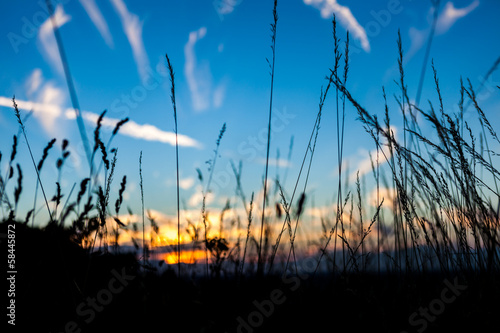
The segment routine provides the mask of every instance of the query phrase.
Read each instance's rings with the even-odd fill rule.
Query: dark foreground
[[[16,241],[15,326],[8,325],[10,330],[44,332],[297,332],[494,332],[499,328],[500,302],[500,275],[494,272],[428,273],[387,273],[383,275],[362,273],[343,275],[319,274],[315,276],[303,270],[285,276],[230,278],[187,277],[179,279],[173,267],[162,272],[145,271],[133,254],[112,255],[106,254],[87,255],[85,251],[68,240],[60,230],[52,232],[26,228],[17,223]],[[2,248],[6,254],[5,238],[2,238]],[[3,314],[4,322],[10,319]],[[5,223],[0,232],[5,233]]]

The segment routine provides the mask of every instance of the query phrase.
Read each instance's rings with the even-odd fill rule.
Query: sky
[[[102,136],[106,143],[116,122],[126,117],[131,119],[113,140],[111,146],[119,149],[112,192],[117,194],[122,176],[127,175],[125,204],[138,214],[141,206],[139,168],[139,158],[141,151],[145,206],[159,216],[176,216],[176,177],[174,119],[165,53],[174,67],[178,125],[181,206],[187,211],[200,212],[203,190],[209,175],[207,161],[212,160],[221,128],[226,124],[215,165],[211,189],[213,194],[207,197],[208,209],[219,212],[229,198],[233,207],[244,209],[234,194],[236,184],[231,164],[242,162],[242,186],[248,201],[252,192],[261,193],[265,165],[270,86],[268,59],[272,58],[270,29],[273,1],[227,0],[204,1],[65,0],[54,3],[55,17],[63,43],[88,137],[93,145],[93,130],[99,114],[107,109]],[[383,117],[382,85],[387,90],[391,117],[397,133],[401,136],[401,114],[392,95],[398,95],[397,34],[400,28],[404,50],[404,65],[410,97],[414,102],[433,15],[431,1],[401,0],[354,1],[320,0],[280,0],[278,4],[278,14],[269,176],[273,179],[279,174],[286,192],[291,193],[315,122],[321,90],[333,65],[332,15],[336,14],[342,53],[347,29],[350,34],[349,74],[347,87],[358,102],[371,113]],[[0,172],[6,176],[13,136],[19,132],[11,101],[14,94],[23,117],[34,111],[26,122],[26,131],[36,162],[49,139],[57,138],[56,148],[51,151],[41,175],[49,193],[54,193],[58,173],[54,163],[61,153],[61,141],[69,139],[71,153],[61,175],[62,193],[69,193],[72,186],[88,176],[89,171],[54,34],[44,1],[1,1],[0,78],[0,150],[3,155]],[[460,77],[469,78],[476,88],[483,84],[479,100],[494,128],[498,126],[500,71],[495,71],[486,82],[483,78],[500,54],[500,2],[492,0],[441,1],[430,55],[438,71],[446,112],[458,112]],[[334,92],[326,99],[307,191],[309,212],[328,211],[334,199],[337,180],[337,139]],[[355,109],[347,105],[344,163],[349,168],[344,176],[353,182],[357,171],[366,178],[366,194],[373,190],[369,154],[376,146],[356,118]],[[20,210],[29,210],[32,206],[36,175],[23,137],[15,160],[23,166],[24,190]],[[437,102],[430,69],[427,65],[421,105]],[[465,117],[473,124],[476,116],[471,107]],[[201,169],[205,184],[200,185],[196,168]],[[6,190],[12,192],[16,183],[13,179]],[[287,159],[293,136],[291,159]]]

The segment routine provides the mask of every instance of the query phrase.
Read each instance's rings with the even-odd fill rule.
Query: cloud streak
[[[164,131],[150,124],[139,124],[133,121],[129,121],[120,128],[119,134],[133,138],[156,142],[166,143],[175,146],[175,133]],[[33,111],[35,116],[39,118],[43,124],[44,119],[50,118],[53,119],[59,118],[62,114],[66,119],[75,119],[74,109],[68,107],[63,113],[60,105],[52,103],[38,103],[16,99],[19,110]],[[179,134],[178,137],[179,146],[198,148],[203,147],[198,141],[186,135]],[[99,115],[95,113],[83,110],[82,115],[83,119],[94,124],[97,122]],[[105,117],[102,121],[102,126],[110,129],[114,128],[119,119]],[[0,96],[0,105],[8,108],[12,108],[12,98]],[[47,132],[54,134],[46,128]],[[50,101],[52,99],[46,99]]]
[[[62,114],[60,107],[57,105],[38,103],[30,101],[26,101],[20,100],[16,98],[16,102],[20,110],[33,111],[35,114],[38,113],[42,116],[46,116],[57,117]],[[8,97],[0,96],[0,106],[11,108],[13,107],[12,98]]]
[[[439,15],[437,19],[435,32],[435,36],[443,35],[448,32],[451,28],[459,19],[464,17],[471,13],[473,10],[479,6],[479,1],[475,0],[466,7],[457,9],[451,1],[446,3],[445,7]],[[405,62],[409,61],[423,46],[427,40],[431,29],[432,15],[434,8],[432,6],[428,14],[429,20],[428,27],[422,30],[420,30],[414,27],[410,27],[409,32],[411,43]]]
[[[312,6],[320,11],[321,15],[324,19],[329,19],[335,14],[338,19],[340,24],[353,35],[353,37],[359,41],[362,47],[365,52],[370,52],[370,44],[365,30],[358,22],[348,7],[340,5],[336,0],[303,0],[306,5]]]
[[[447,2],[443,11],[438,18],[436,25],[436,35],[440,35],[446,33],[458,19],[464,17],[470,13],[479,6],[479,0],[476,0],[466,7],[458,9],[459,8],[455,8],[452,2]]]
[[[225,85],[223,82],[214,88],[212,86],[212,78],[210,70],[207,64],[201,67],[197,65],[197,60],[195,52],[195,46],[198,41],[204,38],[207,32],[206,27],[201,27],[200,29],[190,32],[188,40],[184,47],[185,62],[184,71],[191,97],[192,106],[195,111],[203,111],[207,109],[211,106],[218,108],[222,106],[225,95]]]
[[[195,183],[195,179],[191,177],[188,178],[180,179],[179,184],[180,188],[187,190],[191,188]]]
[[[47,59],[52,65],[60,74],[64,74],[63,68],[61,62],[57,44],[55,37],[53,33],[53,27],[51,17],[49,17],[40,27],[38,35],[43,51],[43,53]],[[55,10],[53,16],[55,20],[56,26],[58,29],[71,20],[71,17],[66,14],[62,6],[58,5]]]
[[[154,125],[146,124],[139,124],[130,120],[121,127],[119,133],[123,135],[138,139],[149,141],[153,141],[165,143],[175,146],[176,139],[174,132],[168,132],[161,130]],[[195,140],[186,135],[178,134],[178,140],[179,146],[201,148],[201,144]],[[84,111],[81,116],[86,120],[92,123],[96,124],[99,115],[95,113]],[[106,117],[102,121],[102,126],[111,129],[113,129],[120,120]],[[74,117],[74,112],[70,109],[65,112],[68,119],[69,118]]]
[[[95,26],[108,46],[111,48],[114,46],[112,37],[109,30],[107,23],[97,5],[95,0],[79,0],[84,9]]]
[[[268,164],[271,166],[277,167],[288,168],[292,167],[292,163],[285,159],[283,159],[269,158]],[[264,165],[266,164],[266,160],[265,158],[261,158],[257,160],[257,163]]]
[[[43,80],[42,73],[41,69],[37,68],[36,68],[31,74],[27,81],[25,85],[26,86],[27,94],[30,95],[34,93],[40,86]]]
[[[140,21],[137,15],[130,13],[123,0],[110,0],[114,7],[120,18],[124,32],[131,46],[138,73],[144,85],[148,81],[149,75],[147,70],[150,66],[147,54],[143,43],[142,34],[143,22]]]
[[[27,95],[32,101],[27,102],[21,101],[18,102],[18,108],[37,111],[39,112],[34,112],[34,116],[39,120],[44,130],[48,133],[64,133],[64,127],[58,126],[56,124],[57,119],[61,116],[62,112],[61,106],[65,101],[65,95],[62,89],[58,88],[52,81],[44,81],[43,74],[40,68],[35,68],[25,82],[24,85],[27,91]],[[3,96],[1,105],[8,106],[12,106],[12,100],[4,97]]]
[[[357,179],[358,171],[360,178],[368,173],[372,172],[372,160],[375,167],[376,165],[377,149],[368,152],[364,149],[360,154],[364,157],[356,163],[352,163],[356,165],[356,166],[349,176],[349,182],[354,183]],[[378,151],[379,155],[379,168],[387,162],[386,157],[389,158],[391,157],[391,152],[388,145],[381,140],[381,144],[382,148]],[[397,138],[398,130],[396,126],[391,126],[391,130],[393,133],[395,138]]]

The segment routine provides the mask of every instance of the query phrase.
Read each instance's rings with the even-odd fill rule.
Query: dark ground
[[[496,332],[500,325],[500,274],[492,272],[404,274],[351,274],[346,276],[325,274],[314,276],[303,272],[296,275],[264,277],[224,278],[177,278],[174,267],[161,273],[155,272],[144,273],[133,254],[113,255],[100,253],[89,258],[86,252],[68,239],[69,234],[58,229],[50,230],[31,229],[16,223],[16,331],[49,332],[286,332]],[[6,234],[6,224],[2,223],[0,230]],[[3,237],[2,249],[7,253]],[[408,321],[411,316],[413,325]]]

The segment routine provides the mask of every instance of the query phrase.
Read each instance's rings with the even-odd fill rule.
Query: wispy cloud
[[[479,5],[479,1],[475,0],[467,7],[459,9],[455,8],[452,2],[448,2],[438,16],[436,24],[436,29],[434,35],[437,36],[447,33],[456,22],[470,13]],[[410,41],[410,45],[404,57],[404,64],[408,63],[424,46],[428,40],[431,28],[435,8],[431,6],[428,11],[427,16],[426,28],[421,29],[414,27],[409,28],[408,34]],[[397,63],[394,63],[392,67],[387,70],[384,76],[384,81],[392,78],[394,74],[398,72],[398,68]]]
[[[35,114],[35,118],[37,115],[44,128],[49,133],[58,131],[56,132],[62,133],[62,129],[58,128],[55,128],[55,123],[61,112],[60,106],[64,103],[65,99],[65,95],[63,91],[51,82],[46,82],[48,83],[44,83],[37,95],[37,100],[40,104],[45,105],[55,105],[56,107],[54,110],[58,113],[50,116],[46,114],[42,116]]]
[[[53,32],[53,27],[51,17],[44,21],[40,27],[38,37],[43,49],[43,54],[52,65],[60,74],[64,74],[62,65],[58,51],[58,47]],[[71,17],[66,14],[62,6],[58,5],[55,10],[54,14],[53,14],[57,28],[59,28],[71,20]]]
[[[222,83],[223,84],[220,84],[214,89],[213,94],[213,106],[216,108],[220,108],[222,105],[224,101],[226,90],[226,85]]]
[[[40,123],[44,131],[50,136],[64,136],[65,127],[57,125],[57,121],[63,113],[60,104],[64,99],[63,94],[60,89],[59,89],[49,82],[45,84],[40,88],[38,93],[36,94],[35,101],[25,101],[16,98],[16,102],[20,110],[33,111],[33,115]],[[12,110],[13,105],[11,97],[6,97],[0,96],[0,106],[3,106]]]
[[[430,29],[420,30],[414,27],[410,27],[409,32],[409,36],[411,44],[404,60],[406,64],[422,47],[427,39]]]
[[[391,204],[396,197],[397,192],[396,192],[395,188],[380,187],[378,191],[378,199],[377,196],[377,190],[375,187],[368,195],[368,202],[371,206],[376,207],[378,202],[380,203],[383,198],[385,204],[384,205],[385,207],[389,207],[393,206]]]
[[[35,68],[24,83],[30,101],[16,100],[20,109],[33,110],[34,112],[34,117],[39,120],[43,128],[47,133],[56,134],[64,134],[64,128],[56,124],[57,119],[62,115],[62,106],[65,101],[65,94],[63,90],[55,85],[53,81],[45,81],[41,69]],[[10,98],[2,97],[0,105],[12,107],[12,102]]]
[[[176,140],[175,133],[161,130],[154,125],[146,124],[139,124],[133,121],[129,121],[120,128],[119,133],[123,135],[138,139],[149,141],[153,141],[165,143],[175,146]],[[178,142],[179,146],[199,148],[202,146],[199,142],[185,135],[179,134],[178,137]],[[96,123],[99,116],[98,114],[86,111],[82,111],[82,116],[84,119],[94,124]],[[113,129],[120,120],[106,117],[102,121],[102,126],[111,129]],[[73,109],[68,109],[65,114],[67,118],[75,118]]]
[[[448,32],[451,28],[459,19],[464,17],[471,13],[476,8],[479,6],[479,0],[475,0],[466,7],[457,9],[451,1],[446,3],[444,8],[439,15],[437,19],[435,32],[435,36],[443,35]],[[433,11],[435,10],[433,6],[429,9],[428,20],[428,27],[422,30],[410,26],[409,33],[411,44],[405,59],[406,62],[410,60],[423,46],[427,40],[431,29]]]
[[[362,159],[358,159],[357,158],[357,163],[348,163],[355,166],[355,167],[349,176],[349,181],[352,183],[356,181],[358,173],[360,178],[368,173],[372,172],[372,161],[374,166],[376,166],[377,148],[369,152],[363,149],[359,153]],[[386,157],[390,159],[391,153],[389,147],[381,140],[381,144],[382,148],[379,152],[379,166],[381,166],[387,162]],[[390,126],[395,138],[397,138],[398,131],[396,126]],[[356,160],[356,158],[351,157],[347,159]]]
[[[225,15],[229,14],[233,12],[236,6],[240,4],[242,0],[217,0],[213,2],[214,6],[219,14],[221,15]]]
[[[269,158],[269,163],[267,163],[271,166],[277,166],[283,168],[290,168],[292,165],[292,163],[285,159],[283,159]],[[266,160],[265,158],[261,158],[257,160],[257,163],[264,165],[266,164]]]
[[[191,188],[195,183],[195,179],[191,177],[188,178],[180,179],[179,184],[180,188],[187,190]]]
[[[35,102],[16,99],[19,110],[33,111],[35,117],[40,120],[45,130],[52,136],[54,136],[54,132],[58,127],[52,126],[55,120],[60,119],[62,115],[65,117],[61,119],[74,119],[75,116],[73,108],[66,108],[63,113],[61,105],[60,91],[51,84],[47,84],[45,90],[41,90],[41,102]],[[155,126],[148,124],[139,124],[133,121],[129,121],[120,128],[119,134],[138,139],[166,143],[175,146],[175,133],[161,130]],[[179,146],[198,148],[202,147],[201,143],[194,139],[186,135],[178,134],[178,140]],[[83,110],[82,115],[83,119],[93,124],[95,124],[99,116],[98,114]],[[102,126],[109,129],[114,129],[119,119],[105,117],[102,121]],[[12,108],[12,98],[0,96],[0,105],[8,108]],[[185,181],[184,185],[189,185]]]
[[[112,37],[108,27],[107,23],[97,5],[95,0],[80,0],[81,4],[96,27],[105,41],[107,45],[111,48],[114,46]]]
[[[202,190],[203,192],[203,188],[201,185],[197,185],[194,191],[194,192],[189,199],[188,202],[189,207],[197,207],[201,205],[203,201],[203,195]],[[211,204],[214,200],[214,194],[212,193],[208,193],[205,198],[205,204],[207,205]]]
[[[445,34],[457,20],[464,17],[470,13],[479,6],[479,0],[475,0],[470,4],[466,7],[458,9],[454,5],[451,1],[447,2],[444,9],[438,18],[436,25],[436,35]]]
[[[365,52],[370,52],[370,44],[365,30],[358,22],[348,7],[340,5],[336,0],[303,0],[305,4],[312,6],[320,10],[321,16],[326,19],[331,19],[334,13],[335,14],[341,25],[352,34],[355,39],[359,40],[362,47]]]
[[[145,83],[149,77],[147,69],[150,67],[148,57],[143,43],[142,34],[143,23],[139,20],[138,16],[129,12],[123,0],[111,0],[112,3],[119,16],[122,23],[123,29],[131,46],[139,75],[143,83]]]
[[[42,116],[47,116],[56,117],[61,115],[61,108],[57,105],[46,104],[20,100],[16,98],[16,102],[20,110],[31,111],[35,114],[39,113]],[[0,106],[11,108],[13,107],[12,98],[8,97],[0,96]]]
[[[191,96],[193,107],[196,111],[201,111],[207,109],[209,106],[209,85],[206,77],[201,80],[201,72],[195,73],[196,61],[196,57],[194,49],[196,43],[205,36],[207,28],[203,27],[198,30],[190,33],[188,41],[184,48],[185,60],[184,72],[186,77]]]
[[[26,82],[25,85],[27,92],[28,96],[34,93],[40,86],[43,80],[42,73],[41,69],[37,68],[32,71],[32,72]]]
[[[223,82],[214,88],[212,86],[212,76],[208,65],[206,62],[203,67],[198,65],[195,50],[195,46],[198,41],[205,37],[207,31],[205,27],[201,27],[200,29],[193,31],[189,34],[188,42],[186,43],[184,48],[185,60],[184,71],[191,97],[193,109],[196,111],[203,111],[207,109],[211,106],[217,108],[221,107],[225,96],[225,85]]]

